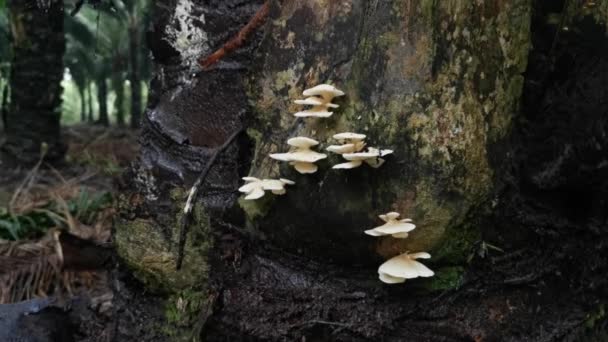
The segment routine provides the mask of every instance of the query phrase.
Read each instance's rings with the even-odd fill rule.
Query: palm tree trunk
[[[116,121],[118,125],[122,127],[125,125],[124,110],[124,83],[122,79],[119,74],[113,76],[112,81],[112,87],[116,94],[115,108],[116,110]]]
[[[94,100],[93,91],[93,82],[89,82],[87,86],[87,93],[88,107],[87,120],[90,124],[94,122],[94,115],[93,98]]]
[[[104,74],[99,79],[97,83],[98,87],[98,96],[97,96],[99,104],[99,118],[98,123],[105,126],[109,126],[109,121],[107,105],[107,97],[108,93],[107,82]]]
[[[46,157],[49,161],[62,159],[65,151],[60,135],[61,97],[62,89],[60,83],[63,77],[63,56],[65,49],[65,40],[63,32],[63,1],[53,1],[47,11],[38,10],[36,0],[11,0],[7,2],[10,16],[13,56],[10,79],[11,89],[10,108],[6,117],[7,127],[7,139],[1,149],[3,158],[15,164],[30,164],[36,162],[40,156],[43,143],[48,147]]]
[[[9,96],[9,84],[6,84],[3,89],[2,92],[2,100],[0,103],[0,117],[2,126],[2,130],[6,130],[6,121],[8,112]]]
[[[83,85],[82,87],[78,87],[79,94],[80,96],[81,112],[80,116],[81,122],[85,122],[87,118],[86,108],[87,110],[86,101],[86,93],[85,88]]]
[[[139,58],[140,42],[139,31],[137,27],[131,27],[129,30],[129,65],[130,63],[129,72],[129,77],[131,89],[131,113],[130,126],[133,128],[138,128],[140,124],[142,108],[142,94],[140,72],[140,62]]]

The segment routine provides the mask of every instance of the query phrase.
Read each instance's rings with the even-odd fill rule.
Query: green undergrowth
[[[67,226],[67,220],[63,204],[53,200],[42,206],[35,206],[31,209],[23,213],[11,213],[7,207],[0,207],[0,239],[7,240],[33,239],[41,236],[50,229],[56,227],[63,227]],[[108,192],[103,192],[95,193],[84,189],[79,192],[77,196],[65,201],[69,214],[83,224],[93,224],[99,212],[110,205],[112,201],[112,195]]]

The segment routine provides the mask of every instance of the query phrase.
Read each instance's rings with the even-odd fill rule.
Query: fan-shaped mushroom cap
[[[248,183],[242,186],[238,189],[240,192],[247,193],[252,192],[254,188],[259,187],[261,188],[261,185],[260,185],[255,182],[250,182],[252,183]]]
[[[294,162],[298,162],[313,163],[319,160],[323,159],[327,157],[327,155],[310,150],[302,150],[298,151],[286,153],[270,154],[269,156],[274,159],[282,161]]]
[[[291,185],[295,184],[295,182],[285,179],[281,178],[277,180],[264,180],[266,183],[265,190],[271,190],[273,194],[278,195],[284,195],[286,192],[285,185]]]
[[[282,195],[286,193],[285,185],[288,184],[292,185],[296,183],[286,179],[265,179],[261,180],[257,178],[253,177],[242,177],[247,183],[239,188],[239,191],[247,194],[245,197],[246,200],[252,200],[260,198],[264,196],[266,190],[273,191],[271,192],[278,195]]]
[[[379,273],[379,279],[383,282],[389,284],[394,284],[406,282],[404,281],[407,279],[403,278],[393,277],[384,273]]]
[[[393,220],[397,219],[400,215],[399,213],[395,212],[391,212],[384,214],[378,216],[384,221],[387,222],[390,220]]]
[[[357,163],[345,163],[336,165],[332,168],[341,169],[347,169],[354,168],[360,166],[362,161],[366,162],[368,164],[372,167],[377,168],[381,166],[385,161],[381,157],[394,152],[388,149],[382,150],[376,149],[378,148],[369,147],[367,151],[363,152],[343,153],[342,155],[346,160],[353,161],[357,161]],[[354,142],[355,146],[357,145],[357,142]],[[364,145],[364,142],[361,146],[361,149]]]
[[[260,186],[259,188],[255,188],[245,196],[246,201],[247,200],[253,200],[258,199],[264,196],[265,192]]]
[[[353,161],[347,162],[345,163],[337,164],[332,167],[334,169],[349,169],[356,168],[362,165],[362,161],[360,160],[355,160]]]
[[[307,89],[302,92],[303,96],[321,96],[325,99],[329,97],[331,100],[331,98],[344,95],[344,92],[331,85],[325,84],[321,84],[314,87]]]
[[[290,163],[296,170],[297,171],[302,174],[307,174],[314,173],[318,170],[318,166],[313,163],[305,162],[294,161]]]
[[[356,160],[361,161],[373,158],[375,158],[379,157],[379,154],[374,152],[358,152],[354,153],[346,153],[342,155],[344,159],[352,161]]]
[[[355,133],[349,132],[345,132],[343,133],[339,133],[334,135],[333,138],[337,140],[343,140],[360,141],[366,138],[366,135],[362,134]]]
[[[434,275],[434,272],[421,263],[415,260],[419,258],[430,258],[430,254],[423,252],[410,254],[405,253],[392,258],[381,265],[378,270],[380,280],[390,283],[396,283],[398,279],[410,279],[420,277],[430,277]]]
[[[374,228],[373,230],[380,233],[384,235],[390,235],[402,233],[407,233],[415,229],[416,225],[406,222],[394,221],[396,223],[388,222],[384,225]]]
[[[324,107],[319,109],[318,110],[316,106],[315,108],[308,110],[298,112],[293,115],[296,117],[314,117],[325,118],[329,117],[333,115],[333,112],[326,111],[326,107]]]
[[[318,97],[309,97],[303,100],[295,100],[294,103],[302,105],[306,105],[319,106],[324,104],[325,103],[324,100]]]
[[[308,148],[319,144],[319,142],[313,139],[306,137],[293,137],[295,138],[290,138],[287,142],[289,145],[300,148]]]
[[[391,235],[395,238],[408,238],[408,233],[416,228],[416,225],[412,224],[410,219],[404,219],[400,220],[396,219],[401,215],[396,212],[390,212],[386,214],[380,215],[378,216],[386,222],[384,225],[376,227],[372,229],[364,231],[366,234],[377,237],[378,236]]]
[[[349,153],[353,153],[356,152],[356,145],[351,143],[350,144],[338,145],[331,145],[326,148],[328,151],[339,154]]]
[[[314,163],[319,160],[327,158],[326,154],[316,152],[309,148],[318,144],[316,140],[305,137],[296,137],[288,140],[287,143],[296,148],[291,152],[270,154],[269,156],[273,159],[290,162],[290,165],[294,166],[299,173],[313,173],[317,171],[318,167]]]
[[[262,186],[264,190],[279,191],[284,189],[285,184],[279,180],[271,179],[265,179],[263,180],[262,181]]]
[[[257,199],[263,197],[265,193],[264,190],[262,181],[256,178],[252,177],[242,177],[247,183],[239,188],[239,191],[247,194],[245,197],[246,200],[252,200]]]

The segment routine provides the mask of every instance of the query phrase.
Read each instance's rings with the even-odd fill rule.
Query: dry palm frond
[[[78,289],[85,289],[89,292],[95,292],[95,288],[102,288],[107,282],[107,275],[105,271],[95,271],[102,266],[104,256],[96,257],[100,254],[104,254],[103,247],[90,247],[97,245],[53,228],[42,240],[31,242],[0,242],[0,304],[11,303],[38,297],[45,297],[52,294],[56,297],[65,294],[72,296]],[[102,252],[97,254],[97,249],[91,253],[90,248],[98,248]],[[80,251],[85,251],[86,256],[78,255]]]
[[[60,286],[63,263],[63,253],[59,239],[60,231],[54,230],[44,238],[39,241],[26,243],[10,242],[0,244],[0,303],[10,303],[37,297],[45,297],[49,291]]]

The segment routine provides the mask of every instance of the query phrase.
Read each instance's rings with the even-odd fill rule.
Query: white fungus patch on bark
[[[190,0],[178,0],[175,11],[171,19],[171,25],[167,25],[165,31],[168,43],[181,54],[182,63],[188,66],[192,66],[196,65],[196,61],[202,56],[209,54],[210,50],[208,42],[208,34],[204,31],[202,27],[205,23],[205,16],[203,12],[199,15],[192,14],[195,7],[194,3]]]

